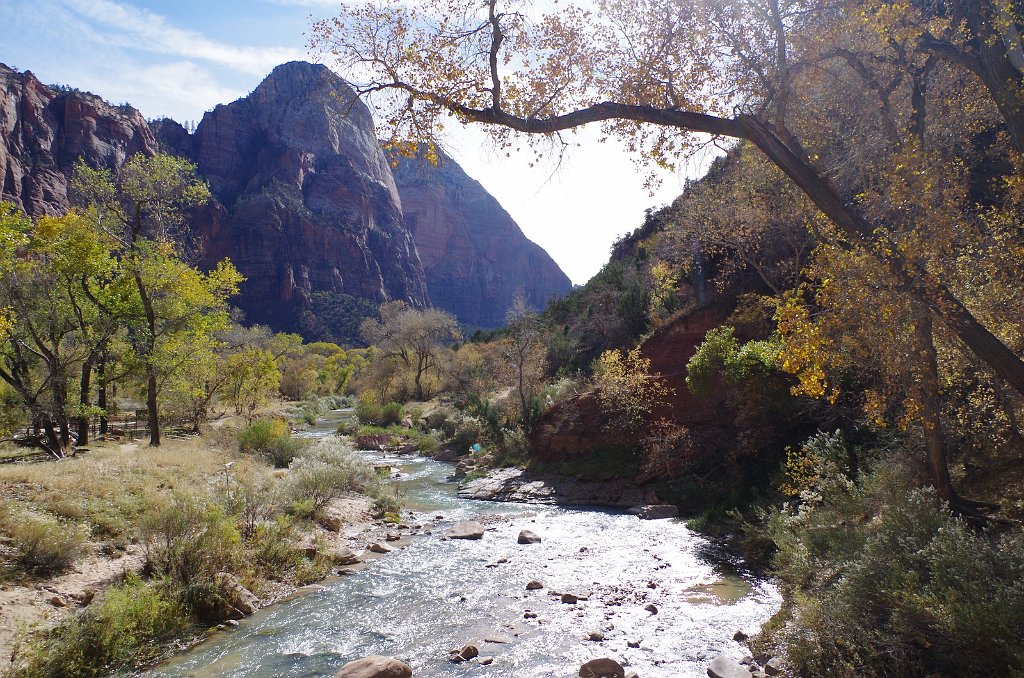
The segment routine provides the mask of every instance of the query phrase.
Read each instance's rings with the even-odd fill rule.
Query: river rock
[[[532,580],[526,584],[526,590],[536,590],[543,589],[544,587],[543,583],[538,580]]]
[[[362,562],[362,558],[352,550],[346,547],[339,547],[329,551],[329,556],[333,564],[339,566],[344,566],[356,564]]]
[[[733,639],[734,641],[742,643],[747,641],[750,637],[742,631],[738,631],[734,634]]]
[[[450,661],[454,663],[461,663],[472,659],[479,656],[479,649],[474,645],[468,644],[459,650],[452,650],[450,654]]]
[[[375,553],[384,554],[389,553],[393,550],[392,547],[388,546],[384,544],[375,542],[368,546],[368,550]]]
[[[484,533],[484,526],[480,523],[476,521],[461,521],[454,524],[450,529],[446,535],[451,539],[460,539],[477,540],[481,539]]]
[[[679,512],[678,507],[671,505],[646,505],[631,508],[628,512],[635,515],[644,520],[651,520],[673,518],[679,517]]]
[[[228,608],[221,611],[224,617],[238,617],[252,614],[259,606],[259,599],[250,591],[244,587],[234,575],[224,572],[215,574],[215,580],[222,597]]]
[[[589,631],[588,638],[590,641],[597,642],[603,641],[605,637],[603,632],[597,630]]]
[[[723,655],[714,658],[707,669],[707,673],[710,678],[750,678],[750,672],[747,667],[742,665],[733,659]]]
[[[764,671],[767,675],[772,676],[782,674],[785,669],[785,664],[781,658],[776,657],[768,660],[764,666]]]
[[[652,614],[656,614],[658,613],[658,609],[656,605],[652,604],[647,604],[644,609],[650,613]]]
[[[560,599],[562,603],[575,605],[578,601],[578,597],[571,593],[563,593]]]
[[[619,663],[609,658],[598,658],[590,661],[582,665],[578,674],[579,678],[625,678],[625,670]]]
[[[477,663],[481,665],[487,666],[492,664],[494,659],[492,656],[482,656],[478,658]]]
[[[412,678],[412,668],[403,662],[392,658],[381,656],[369,656],[345,664],[335,675],[335,678]]]
[[[529,530],[522,530],[518,536],[518,544],[534,544],[541,543],[542,538],[538,535]]]
[[[341,531],[344,525],[344,519],[338,515],[328,514],[321,519],[321,524],[325,530],[336,533]]]

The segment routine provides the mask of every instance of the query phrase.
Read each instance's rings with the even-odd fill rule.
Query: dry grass
[[[8,464],[0,466],[0,498],[23,506],[36,512],[88,525],[95,540],[130,538],[133,532],[132,525],[145,508],[176,494],[207,496],[225,477],[225,463],[234,462],[231,473],[245,472],[252,462],[220,447],[212,447],[205,437],[169,441],[157,449],[138,444],[101,443],[93,446],[90,451],[80,456],[59,461]]]

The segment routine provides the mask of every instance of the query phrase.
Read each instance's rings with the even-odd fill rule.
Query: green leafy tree
[[[209,189],[195,175],[195,167],[187,161],[167,155],[146,156],[136,153],[116,172],[92,169],[81,162],[76,166],[71,186],[78,200],[87,205],[95,224],[118,243],[120,261],[135,286],[136,303],[119,311],[128,327],[129,340],[143,367],[151,445],[161,444],[159,398],[161,385],[187,362],[190,341],[210,341],[214,331],[226,325],[226,300],[236,293],[241,277],[229,263],[223,262],[208,275],[201,274],[180,259],[186,208],[204,203],[209,197]]]

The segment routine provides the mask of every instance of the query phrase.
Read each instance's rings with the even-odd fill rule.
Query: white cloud
[[[306,57],[301,50],[277,47],[239,47],[216,42],[199,33],[174,26],[162,16],[147,10],[109,0],[63,0],[68,8],[82,16],[115,29],[117,33],[105,33],[103,39],[111,45],[170,55],[186,59],[196,59],[210,62],[249,74],[262,75],[278,64]]]

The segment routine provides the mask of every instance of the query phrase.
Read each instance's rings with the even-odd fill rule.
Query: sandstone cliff
[[[157,128],[165,150],[190,157],[209,184],[217,203],[196,216],[197,230],[203,241],[204,264],[229,257],[246,277],[239,303],[249,320],[287,329],[299,328],[299,314],[317,292],[381,302],[398,298],[420,308],[429,304],[426,286],[414,243],[403,222],[400,201],[388,164],[377,142],[371,115],[344,81],[322,65],[294,62],[278,66],[249,96],[206,113],[193,136],[176,124],[164,120]]]
[[[68,209],[68,176],[78,158],[82,157],[92,166],[117,167],[129,156],[137,152],[154,153],[158,145],[152,132],[139,112],[127,106],[112,106],[96,96],[72,90],[56,90],[44,85],[30,72],[19,73],[0,63],[0,199],[16,203],[30,216],[59,215]]]
[[[553,297],[566,293],[571,287],[571,281],[543,249],[526,238],[520,228],[494,197],[450,158],[442,153],[436,166],[422,159],[399,158],[394,172],[407,224],[414,237],[426,277],[427,287],[433,304],[454,313],[463,324],[481,327],[495,327],[504,324],[506,312],[517,293],[522,293],[531,309],[541,309]]]
[[[279,330],[302,330],[314,338],[358,341],[358,321],[382,301],[400,299],[417,308],[432,304],[454,313],[466,325],[491,327],[501,324],[516,292],[522,288],[530,305],[536,308],[571,287],[567,278],[541,248],[530,242],[492,196],[448,158],[440,167],[408,162],[399,167],[402,195],[376,137],[371,114],[346,83],[324,66],[294,62],[279,66],[248,96],[209,111],[192,134],[171,119],[148,122],[131,106],[112,106],[93,94],[45,86],[30,73],[0,67],[0,199],[16,202],[28,215],[60,214],[69,208],[68,177],[79,156],[92,166],[116,169],[130,154],[166,152],[190,159],[210,186],[215,200],[191,216],[205,267],[227,256],[247,278],[237,302],[250,322],[266,323]],[[403,217],[402,202],[408,202],[408,217]]]

